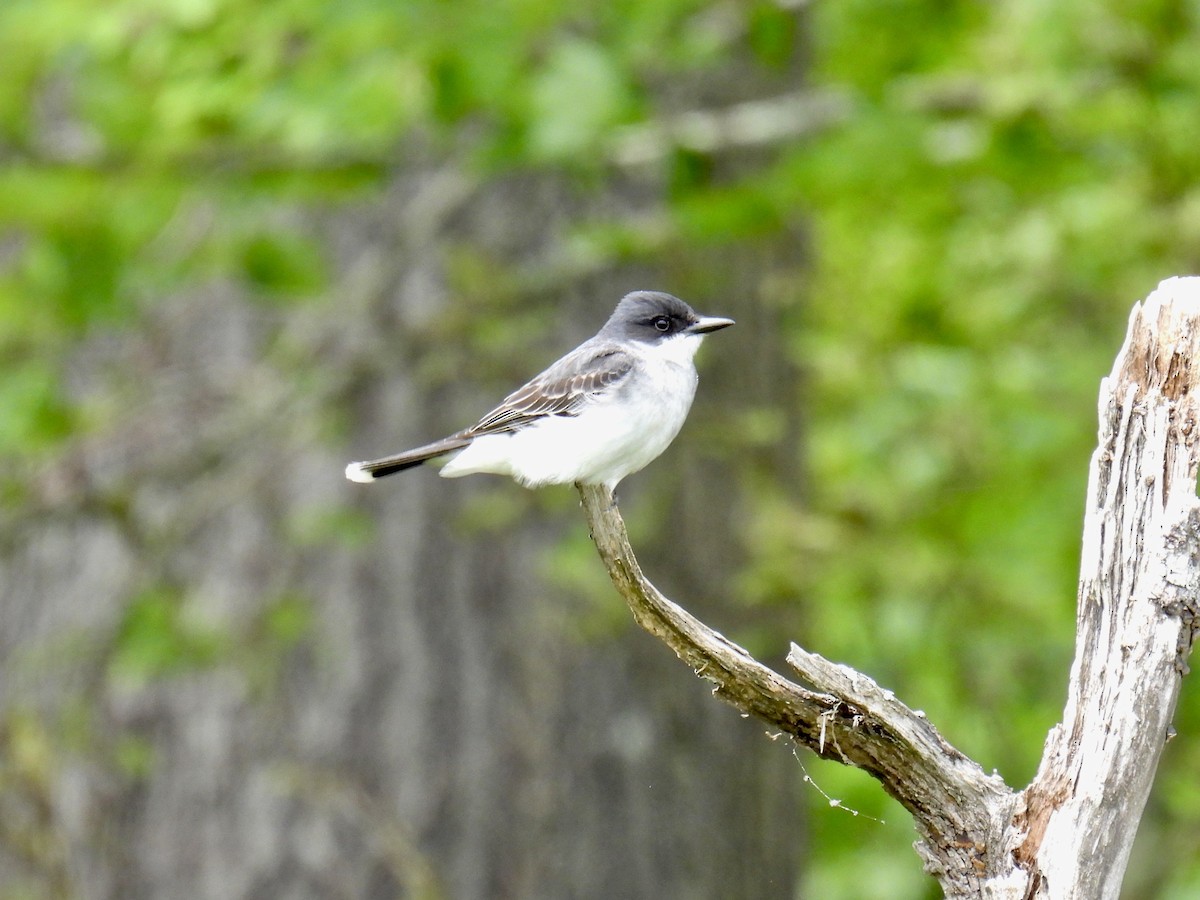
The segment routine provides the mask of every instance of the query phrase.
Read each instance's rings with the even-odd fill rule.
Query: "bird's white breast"
[[[481,472],[509,475],[528,486],[580,481],[614,487],[624,476],[636,472],[660,455],[677,435],[686,418],[694,398],[698,379],[692,360],[701,341],[700,335],[682,335],[660,343],[630,348],[640,362],[631,375],[614,390],[595,397],[574,416],[551,416],[513,434],[489,435],[478,438],[442,469],[441,475],[451,477]]]

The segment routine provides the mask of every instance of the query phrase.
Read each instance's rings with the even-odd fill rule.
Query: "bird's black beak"
[[[701,317],[686,328],[686,332],[690,334],[705,334],[728,327],[735,324],[734,320],[728,318],[716,317]]]

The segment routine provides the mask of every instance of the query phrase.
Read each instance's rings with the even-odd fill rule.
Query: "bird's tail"
[[[414,467],[428,460],[442,456],[464,448],[471,443],[471,439],[458,436],[453,436],[437,442],[397,454],[368,461],[352,462],[346,466],[345,475],[349,480],[362,483],[368,483],[388,475]]]

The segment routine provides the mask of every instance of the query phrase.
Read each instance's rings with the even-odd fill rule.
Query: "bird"
[[[368,483],[439,457],[451,457],[439,472],[444,478],[486,473],[509,476],[525,487],[573,483],[604,485],[611,494],[620,481],[656,459],[679,433],[692,404],[699,379],[693,359],[705,336],[735,324],[731,318],[698,315],[685,301],[665,292],[638,290],[624,296],[600,331],[516,390],[473,425],[437,441],[393,455],[347,464],[344,475],[353,482]]]

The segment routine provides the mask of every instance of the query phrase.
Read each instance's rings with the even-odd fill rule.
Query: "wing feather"
[[[604,394],[625,380],[633,369],[635,360],[629,353],[609,345],[579,356],[572,354],[509,395],[499,406],[481,418],[477,424],[461,433],[465,437],[475,437],[488,434],[510,433],[521,429],[547,416],[573,416],[590,399]]]

